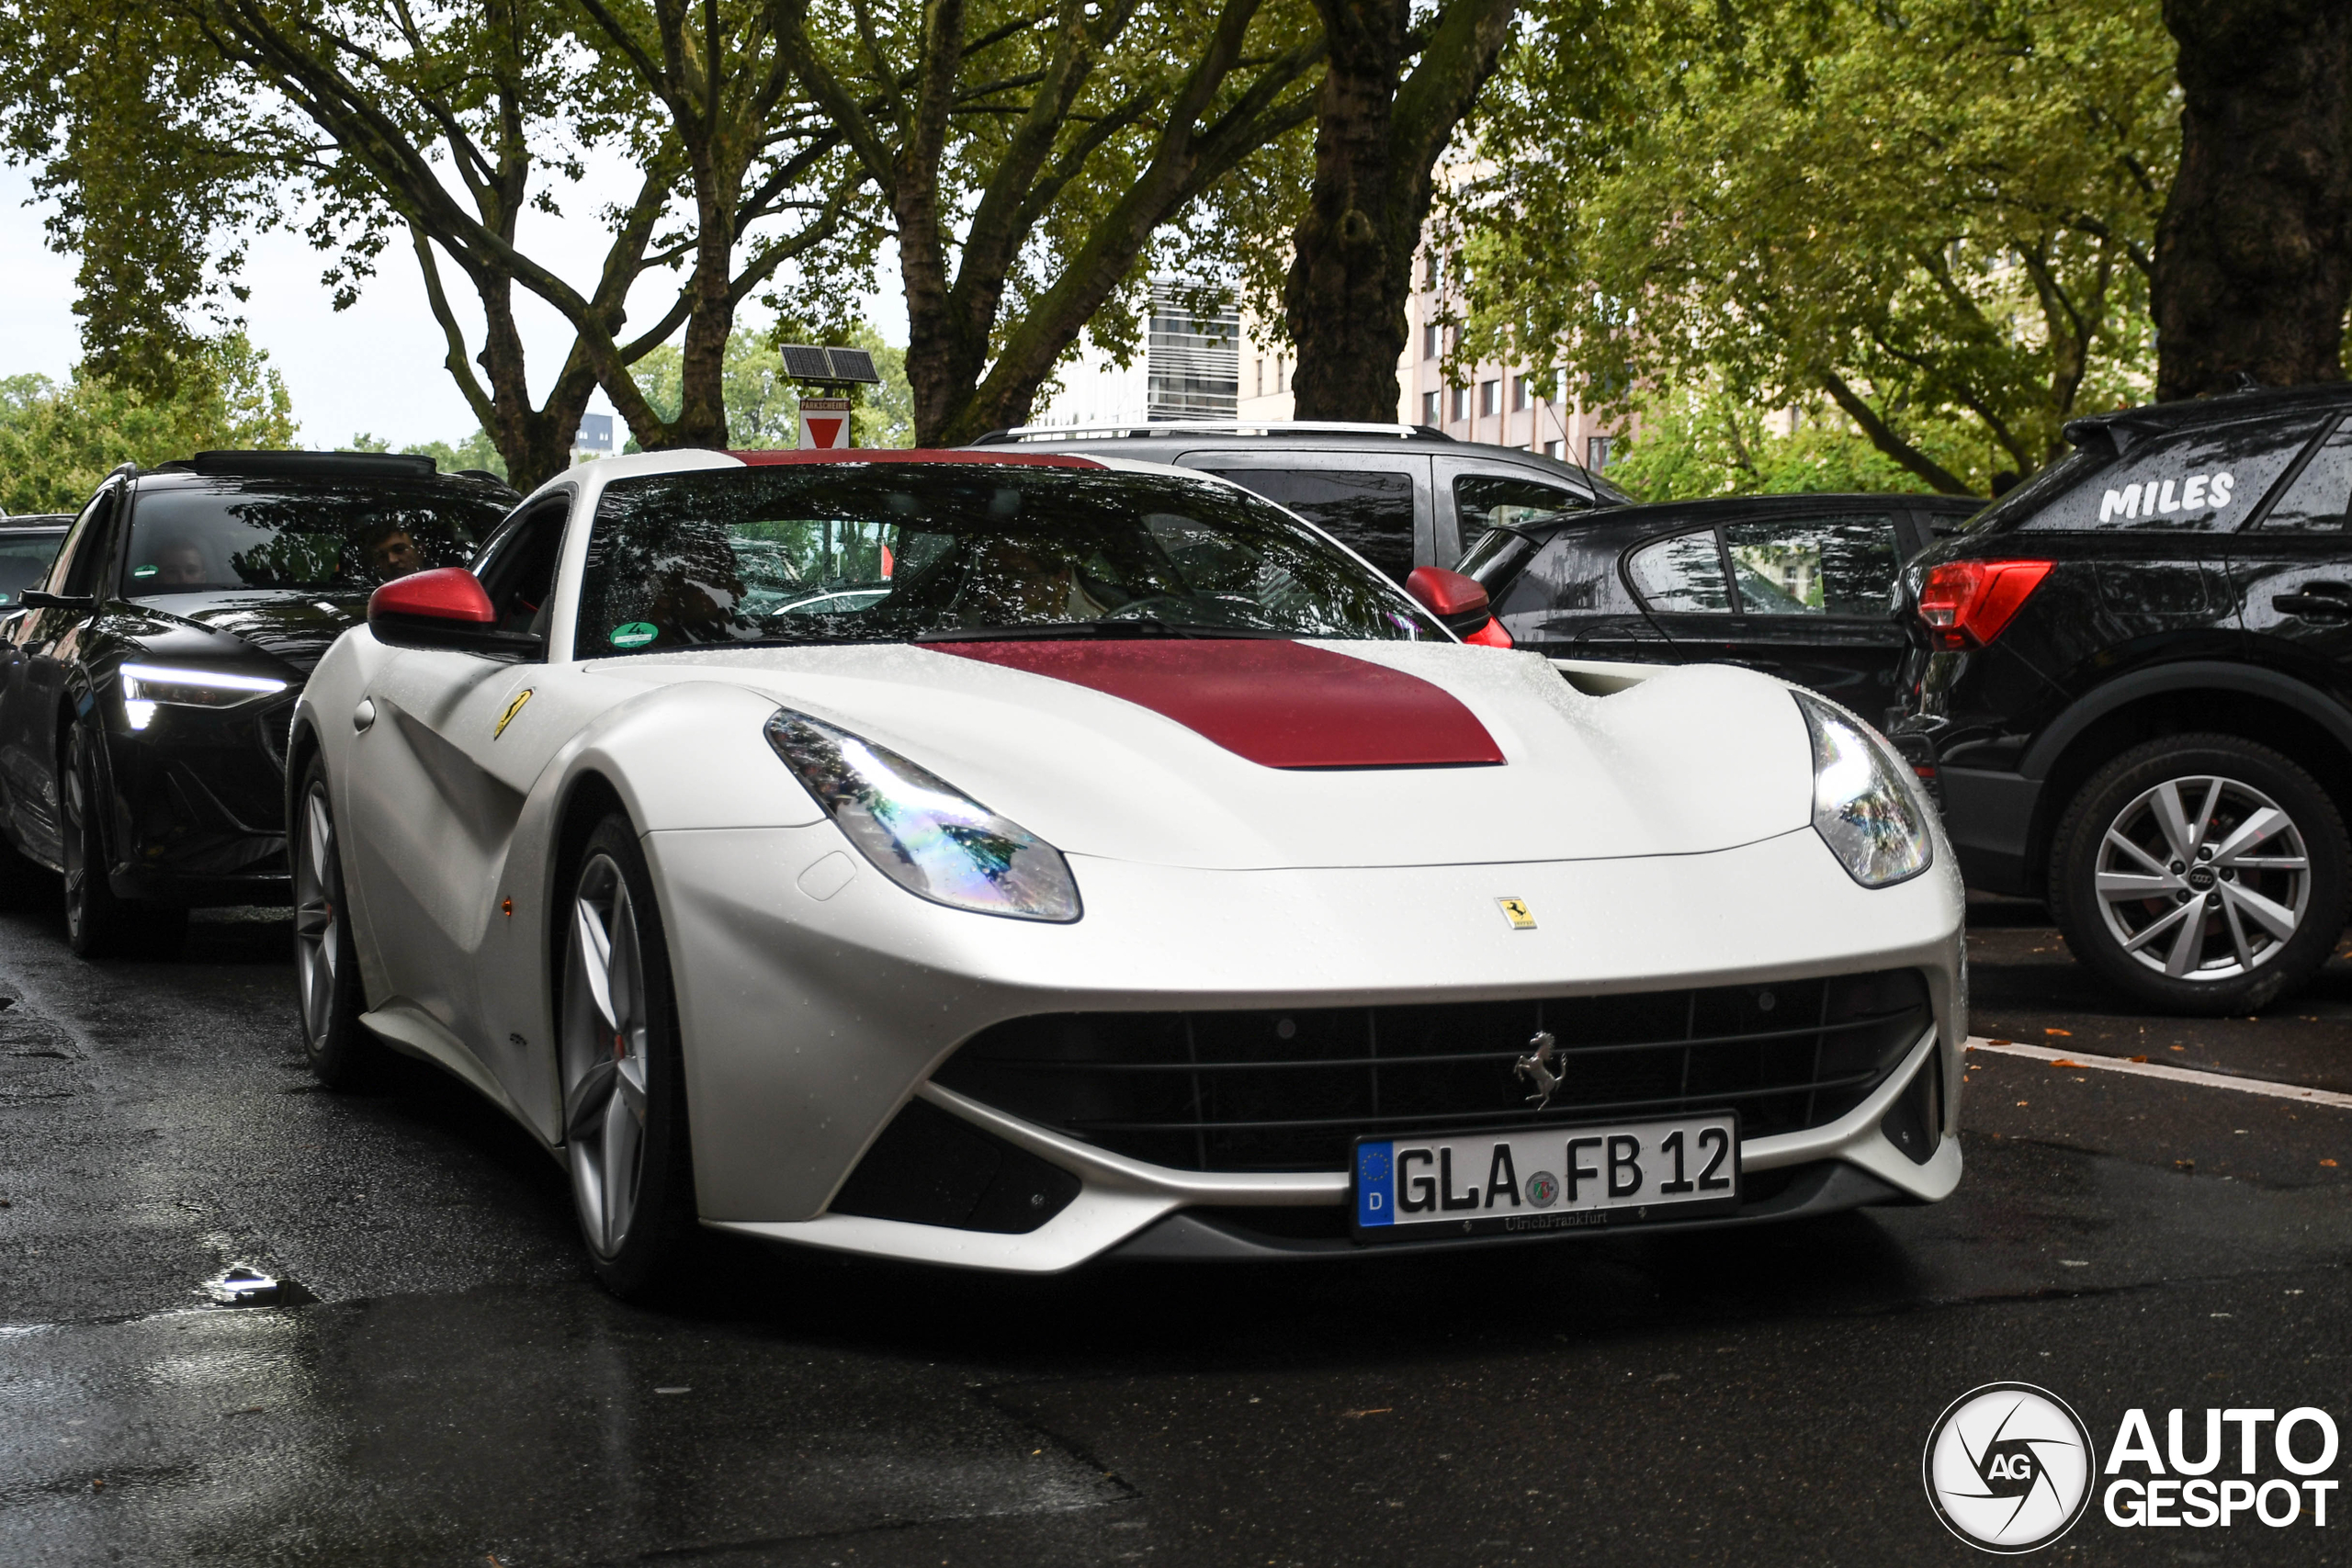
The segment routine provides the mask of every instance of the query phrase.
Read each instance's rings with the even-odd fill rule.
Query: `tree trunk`
[[[2170,400],[2227,389],[2244,373],[2268,386],[2342,379],[2340,354],[2347,301],[2352,299],[2352,7],[2340,0],[2165,0],[2165,20],[2179,46],[2177,73],[2184,93],[2182,156],[2158,231],[2152,295],[2159,338],[2158,397]]]
[[[1292,380],[1295,418],[1392,423],[1398,418],[1398,364],[1407,344],[1412,265],[1432,200],[1434,167],[1494,70],[1510,33],[1518,0],[1453,0],[1438,13],[1419,45],[1420,62],[1408,79],[1400,79],[1413,44],[1405,0],[1317,0],[1330,51],[1318,106],[1316,173],[1309,209],[1294,239],[1295,257],[1284,288],[1285,319],[1299,356]]]

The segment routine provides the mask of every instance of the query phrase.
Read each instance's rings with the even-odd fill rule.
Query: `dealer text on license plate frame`
[[[1362,1137],[1354,1145],[1351,1168],[1351,1232],[1359,1242],[1658,1223],[1736,1210],[1740,1201],[1738,1114],[1729,1110],[1643,1121],[1456,1132],[1419,1138]]]

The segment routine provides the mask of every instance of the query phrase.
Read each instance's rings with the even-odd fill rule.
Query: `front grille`
[[[1356,1135],[1414,1136],[1465,1125],[1505,1127],[1736,1109],[1746,1137],[1825,1125],[1854,1108],[1889,1074],[1933,1021],[1926,983],[1915,969],[1753,986],[1481,1003],[1232,1011],[1057,1014],[1012,1020],[977,1034],[934,1077],[955,1091],[1119,1153],[1170,1168],[1232,1171],[1344,1169]],[[1546,1107],[1534,1108],[1514,1066],[1538,1032],[1551,1032],[1563,1048],[1562,1081]]]

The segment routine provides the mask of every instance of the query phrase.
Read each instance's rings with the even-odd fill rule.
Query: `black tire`
[[[314,755],[307,763],[292,797],[294,818],[288,822],[287,839],[295,908],[297,1002],[308,1065],[321,1084],[338,1089],[366,1087],[380,1079],[392,1055],[359,1021],[366,1006],[341,863],[340,835],[335,824],[323,758]]]
[[[2054,836],[2049,880],[2050,906],[2074,955],[2109,983],[2157,1010],[2207,1016],[2252,1012],[2304,985],[2329,957],[2343,929],[2351,849],[2338,807],[2307,771],[2273,749],[2225,733],[2160,738],[2122,753],[2089,778],[2071,801]]]
[[[564,873],[555,991],[560,1082],[563,1097],[567,1165],[573,1178],[575,1207],[594,1272],[606,1290],[624,1299],[642,1298],[661,1281],[695,1234],[696,1219],[682,1049],[663,930],[643,853],[628,818],[616,813],[599,823]],[[605,947],[602,959],[592,954],[588,943],[600,936]],[[583,927],[590,918],[597,923],[594,938]]]
[[[94,743],[85,728],[75,724],[67,730],[59,779],[59,809],[62,854],[64,909],[69,947],[85,959],[108,956],[123,949],[133,923],[127,906],[111,892],[102,827],[107,798],[96,764]]]
[[[104,824],[110,813],[111,798],[97,762],[96,739],[85,727],[76,724],[67,729],[59,782],[64,909],[69,946],[77,955],[91,959],[117,956],[167,958],[177,956],[186,935],[188,912],[183,908],[117,897],[108,881],[110,861],[105,851]]]

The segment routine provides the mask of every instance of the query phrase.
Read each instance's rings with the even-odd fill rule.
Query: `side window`
[[[104,490],[85,507],[62,546],[44,588],[51,593],[85,593],[92,591],[88,585],[100,572],[107,553],[111,523],[119,503],[119,487]]]
[[[2216,533],[2237,529],[2317,430],[2313,421],[2235,423],[2138,440],[2120,457],[2029,517],[2021,526],[2030,531],[2093,532],[2115,529]]]
[[[1626,607],[1612,584],[1613,553],[1609,547],[1587,542],[1573,530],[1557,534],[1538,550],[1505,589],[1496,606],[1498,615],[1522,614],[1538,611],[1622,611]],[[1511,535],[1490,534],[1488,539],[1519,537]]]
[[[1403,471],[1363,468],[1302,469],[1238,468],[1211,471],[1310,520],[1391,577],[1401,580],[1413,569],[1414,498],[1412,476]]]
[[[2323,443],[2265,519],[2264,529],[2340,532],[2346,526],[2347,513],[2352,513],[2352,417],[2346,417]]]
[[[1714,531],[1710,529],[1674,536],[1642,546],[1629,556],[1626,568],[1634,591],[1650,610],[1670,613],[1731,613],[1731,598]]]
[[[496,531],[477,558],[472,567],[498,614],[502,630],[535,632],[545,636],[570,498],[542,503],[513,518]]]
[[[1532,518],[1587,506],[1586,499],[1564,488],[1517,476],[1465,475],[1453,479],[1453,493],[1465,559],[1489,528],[1518,525]]]
[[[1883,617],[1891,610],[1898,558],[1894,519],[1889,515],[1859,514],[1728,525],[1724,531],[1742,612],[1747,615]]]

